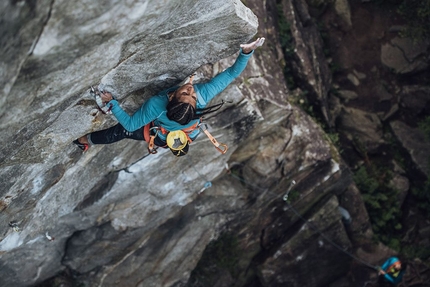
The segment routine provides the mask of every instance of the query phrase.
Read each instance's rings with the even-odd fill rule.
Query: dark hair
[[[197,119],[209,113],[214,112],[220,109],[224,103],[224,100],[222,103],[211,106],[206,108],[200,109],[195,109],[191,104],[187,103],[180,102],[176,97],[173,97],[166,107],[167,111],[167,117],[171,120],[175,121],[182,125],[188,124],[192,120]]]
[[[179,102],[174,96],[171,101],[168,104],[166,108],[167,110],[167,117],[171,120],[175,121],[182,125],[185,125],[195,118],[196,113],[196,109],[191,105],[192,104]]]

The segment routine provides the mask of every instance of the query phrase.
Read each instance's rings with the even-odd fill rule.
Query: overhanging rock
[[[176,187],[174,196],[166,192],[178,182],[196,179],[194,168],[183,174],[173,175],[173,182],[159,182],[160,169],[145,169],[145,165],[161,167],[155,162],[163,161],[165,171],[176,164],[187,170],[192,163],[178,163],[170,154],[160,153],[141,164],[142,172],[138,177],[140,187],[117,191],[114,185],[124,183],[123,172],[118,172],[142,158],[147,153],[144,143],[126,141],[110,146],[93,148],[84,155],[71,144],[72,140],[88,132],[114,125],[114,120],[96,112],[94,102],[89,95],[89,86],[102,82],[111,87],[128,111],[134,111],[146,99],[157,91],[172,86],[204,64],[211,63],[233,54],[257,32],[258,21],[254,14],[239,1],[140,1],[136,2],[110,1],[102,5],[89,1],[59,1],[20,2],[15,4],[9,1],[2,4],[2,10],[10,14],[5,28],[18,27],[15,34],[7,34],[5,41],[14,42],[14,48],[5,51],[5,55],[18,60],[5,61],[1,66],[6,88],[2,90],[0,117],[2,131],[0,161],[2,214],[0,220],[1,286],[29,286],[47,279],[66,267],[61,263],[67,240],[76,232],[109,223],[116,232],[142,224],[149,228],[148,220],[154,225],[163,223],[192,198],[187,197],[195,194],[194,188]],[[151,185],[148,196],[153,192],[161,205],[153,205],[155,212],[133,218],[118,211],[119,206],[123,206],[137,194],[144,192],[141,187]],[[222,164],[216,151],[205,159],[215,162],[205,168],[219,168]],[[18,225],[15,232],[9,225],[10,221]],[[155,202],[148,197],[146,203],[151,206]],[[133,204],[131,200],[128,212],[133,213]],[[202,174],[209,171],[199,166]],[[126,200],[120,204],[114,199]],[[158,213],[160,221],[153,219]],[[200,188],[201,181],[194,184]],[[209,181],[216,173],[208,177]]]

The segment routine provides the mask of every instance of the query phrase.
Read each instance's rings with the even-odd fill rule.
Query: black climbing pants
[[[143,127],[133,132],[129,132],[120,124],[119,124],[107,129],[91,133],[88,137],[89,141],[93,144],[110,144],[121,140],[127,138],[137,140],[144,140]]]
[[[144,127],[142,127],[137,130],[133,132],[128,131],[120,124],[119,124],[107,129],[95,132],[89,134],[88,139],[92,144],[110,144],[128,138],[126,139],[140,140],[144,140],[144,135],[143,133]],[[154,143],[155,145],[163,147],[167,144],[156,136]]]

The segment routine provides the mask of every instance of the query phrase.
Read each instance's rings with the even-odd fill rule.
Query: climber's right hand
[[[104,103],[107,103],[111,101],[112,99],[113,101],[113,97],[111,93],[109,92],[103,91],[101,94],[101,98]]]

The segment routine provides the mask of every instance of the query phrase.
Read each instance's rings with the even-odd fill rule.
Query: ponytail
[[[224,104],[226,102],[222,101],[221,103],[208,107],[200,109],[195,109],[191,104],[187,103],[179,102],[174,96],[166,107],[167,111],[167,117],[171,120],[175,121],[182,125],[186,125],[192,120],[198,119],[205,115],[218,111]]]

